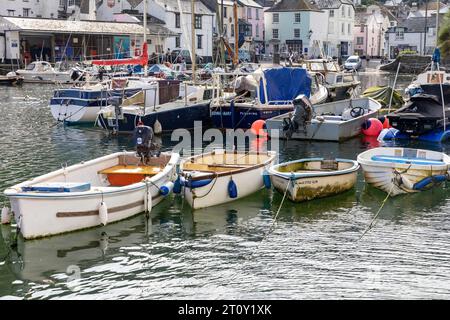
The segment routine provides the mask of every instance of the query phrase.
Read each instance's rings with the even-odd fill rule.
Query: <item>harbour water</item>
[[[282,195],[265,190],[237,202],[193,212],[181,199],[172,197],[154,209],[148,221],[144,215],[104,227],[41,240],[23,242],[19,237],[15,247],[15,233],[10,227],[2,226],[0,242],[0,296],[34,299],[271,299],[319,299],[450,298],[450,197],[448,186],[421,193],[389,199],[372,230],[358,242],[385,197],[383,193],[366,185],[360,173],[356,189],[335,197],[300,204],[284,203],[273,231],[262,241],[271,226],[282,199]],[[54,86],[23,85],[23,88],[0,88],[0,190],[30,178],[56,169],[65,163],[72,164],[133,147],[129,136],[109,137],[100,129],[85,127],[66,127],[55,124],[47,105]],[[376,139],[359,137],[340,144],[335,143],[290,141],[281,143],[280,161],[319,156],[355,159],[358,153],[378,145]],[[392,83],[393,75],[366,73],[360,75],[364,87]],[[449,144],[428,145],[409,143],[409,146],[450,152]],[[401,76],[398,86],[403,89],[412,77]],[[163,142],[164,149],[170,150],[174,143],[165,138]],[[0,203],[7,199],[1,194]]]

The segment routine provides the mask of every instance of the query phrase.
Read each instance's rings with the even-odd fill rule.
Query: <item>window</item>
[[[279,36],[278,31],[280,30],[276,29],[271,30],[273,31],[273,37],[274,39],[278,39]]]
[[[180,13],[175,13],[175,26],[176,28],[180,28]]]
[[[364,32],[365,28],[364,24],[363,26],[362,24],[360,27],[360,32]]]
[[[294,37],[296,38],[300,38],[300,29],[294,29]]]
[[[348,26],[347,30],[348,28],[347,32],[350,36],[351,32],[351,25],[349,22]]]
[[[7,10],[8,14],[8,16],[14,16],[15,14],[15,10]]]
[[[364,38],[362,37],[357,37],[357,45],[363,45],[364,43]]]
[[[348,17],[351,17],[351,8],[352,7],[348,6]]]
[[[224,9],[223,16],[225,19],[227,16],[227,7],[222,8]]]
[[[404,40],[404,33],[403,29],[398,29],[396,32],[396,40]]]
[[[345,34],[345,27],[343,22],[341,25],[341,33],[344,34]]]
[[[277,13],[273,13],[273,23],[279,23],[279,14]]]
[[[259,9],[255,9],[256,13],[256,20],[259,20]]]
[[[255,37],[258,38],[259,38],[259,24],[256,24],[255,33]]]
[[[30,11],[30,9],[28,8],[23,8],[23,17],[29,17]]]
[[[374,37],[371,38],[372,42],[372,46],[374,46],[375,43],[374,38]]]
[[[334,10],[330,10],[329,12],[329,16],[332,17],[334,17]]]
[[[299,13],[295,13],[295,23],[300,23],[301,21],[301,14]]]
[[[234,27],[233,25],[230,29],[231,29],[231,37],[234,37],[235,36]],[[226,30],[227,28],[224,29]],[[226,27],[226,25],[224,26]]]
[[[181,46],[180,40],[180,36],[176,36],[175,39],[175,46],[176,48],[180,48]]]
[[[342,13],[342,17],[345,17],[345,8],[346,7],[342,6],[342,11],[341,9]]]
[[[202,49],[202,37],[204,36],[200,35],[197,35],[197,49]]]
[[[195,21],[194,19],[195,25],[195,29],[202,29],[202,16],[200,15],[195,15]]]
[[[248,19],[252,19],[252,10],[249,6],[249,8],[247,8],[247,17]]]

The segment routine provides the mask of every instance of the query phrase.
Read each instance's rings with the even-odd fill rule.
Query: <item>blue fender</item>
[[[182,190],[181,178],[182,177],[178,176],[174,184],[173,191],[176,194],[181,194]]]
[[[266,170],[264,170],[263,175],[263,179],[265,188],[267,189],[271,189],[272,187],[272,185],[270,175],[268,171]]]
[[[186,178],[181,178],[181,185],[188,188],[193,189],[200,188],[209,185],[213,180],[214,179],[196,180],[195,181],[184,179]]]
[[[435,183],[441,183],[447,180],[448,179],[447,175],[437,175],[435,176],[427,177],[420,181],[415,184],[414,185],[413,189],[416,190],[422,190],[429,186],[430,184]]]
[[[172,182],[168,182],[161,187],[160,186],[160,191],[161,195],[166,196],[170,195],[174,188],[174,183]]]
[[[232,199],[236,199],[238,196],[238,191],[236,183],[231,179],[228,185],[228,189],[229,197]]]

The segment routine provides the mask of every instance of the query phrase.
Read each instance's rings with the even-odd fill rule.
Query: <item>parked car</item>
[[[184,58],[184,60],[186,63],[187,64],[192,64],[192,60],[191,55],[189,50],[174,50],[172,51],[171,52],[171,57],[172,63],[179,63],[181,62],[181,58]],[[201,56],[197,55],[196,56],[196,63],[199,64],[203,63],[203,59]]]
[[[362,61],[359,56],[350,56],[346,61],[344,64],[344,68],[347,70],[359,70],[362,66]]]

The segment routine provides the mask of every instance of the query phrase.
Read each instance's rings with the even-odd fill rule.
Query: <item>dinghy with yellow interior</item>
[[[104,225],[131,217],[145,211],[150,212],[152,208],[163,200],[173,190],[173,182],[176,178],[176,167],[179,161],[179,153],[161,153],[152,149],[152,128],[141,126],[136,128],[135,137],[137,152],[120,152],[61,169],[14,186],[5,191],[5,195],[9,198],[16,222],[24,238],[29,239],[39,238]]]
[[[276,162],[276,151],[258,152],[230,151],[222,150],[215,150],[215,151],[191,157],[181,161],[180,168],[180,183],[184,188],[183,194],[187,202],[195,209],[205,208],[233,201],[247,196],[258,191],[264,187],[263,173]]]
[[[363,170],[366,182],[381,190],[393,196],[402,194],[419,192],[440,185],[449,178],[450,157],[444,153],[428,150],[391,147],[392,148],[385,147],[372,149],[363,153],[358,156],[358,161],[361,165]]]
[[[300,202],[326,197],[342,193],[353,188],[357,180],[357,173],[360,166],[356,161],[343,159],[327,160],[320,158],[311,158],[309,159],[302,159],[277,165],[270,168],[269,172],[272,183],[276,190],[283,194],[286,194],[291,201]]]

